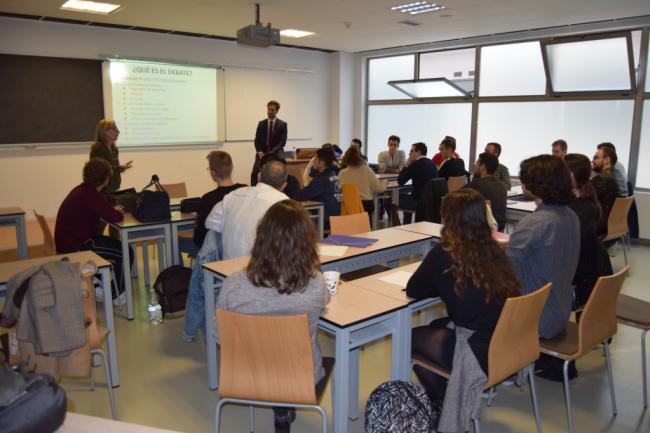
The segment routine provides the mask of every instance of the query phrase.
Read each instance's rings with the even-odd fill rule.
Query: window
[[[549,76],[553,92],[596,91],[623,91],[632,89],[627,40],[625,36],[601,39],[566,42],[552,42],[544,46],[546,54]]]
[[[546,79],[539,41],[482,47],[481,52],[481,72],[479,96],[541,95],[545,95],[546,91]]]
[[[407,99],[408,97],[398,90],[387,84],[388,81],[397,80],[414,79],[414,69],[415,55],[411,55],[373,59],[369,60],[369,72],[368,99],[373,100],[396,99]]]
[[[468,94],[453,82],[445,78],[429,78],[431,79],[398,81],[390,81],[389,84],[403,93],[407,96],[414,99],[449,97],[464,97]]]
[[[467,92],[474,92],[475,60],[475,48],[470,49],[456,50],[420,54],[419,65],[419,79],[434,78],[446,78]]]
[[[447,135],[455,137],[458,145],[457,151],[465,161],[467,169],[469,154],[469,147],[471,128],[471,103],[453,103],[451,104],[412,104],[390,105],[373,105],[368,107],[368,121],[367,154],[370,162],[377,162],[379,152],[387,150],[387,140],[390,135],[397,135],[401,137],[400,149],[404,150],[407,155],[411,144],[421,141],[427,145],[428,149],[427,157],[432,158],[438,151],[438,146],[441,140]]]
[[[597,144],[608,141],[616,145],[619,160],[626,165],[629,158],[633,111],[633,100],[613,100],[608,101],[525,102],[485,103],[480,104],[477,137],[477,151],[482,150],[487,142],[495,141],[501,144],[503,148],[500,162],[508,167],[512,176],[517,176],[520,162],[528,157],[551,152],[551,143],[560,137],[568,142],[568,152],[573,153],[582,153],[591,158],[595,152]]]
[[[650,170],[640,168],[650,166],[650,100],[644,101],[641,134],[639,156],[637,166],[638,167],[636,177],[636,187],[645,188],[650,188]],[[624,164],[628,161],[624,160]]]

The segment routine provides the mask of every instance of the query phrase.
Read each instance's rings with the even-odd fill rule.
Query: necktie
[[[267,142],[267,151],[271,151],[272,147],[272,136],[274,121],[270,120],[268,123]]]

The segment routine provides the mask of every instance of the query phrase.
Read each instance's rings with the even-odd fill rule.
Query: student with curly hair
[[[328,364],[331,360],[324,362],[316,337],[319,316],[329,301],[330,296],[320,271],[320,262],[317,247],[318,237],[313,223],[308,214],[300,204],[292,200],[283,200],[271,206],[259,223],[250,261],[245,270],[232,275],[223,282],[217,301],[217,307],[224,310],[247,314],[272,315],[286,315],[307,314],[310,332],[315,376],[315,384],[325,376],[323,364]],[[295,409],[274,408],[276,433],[290,432],[290,424],[295,418]]]
[[[449,193],[443,200],[441,212],[444,225],[441,231],[441,242],[430,251],[407,284],[406,292],[409,297],[420,299],[438,296],[444,301],[449,317],[434,320],[430,325],[414,328],[412,332],[412,351],[425,357],[446,369],[452,370],[456,335],[449,323],[474,331],[468,343],[486,377],[489,343],[506,299],[520,294],[520,282],[502,247],[493,239],[491,229],[487,221],[487,213],[485,201],[479,193],[469,188]],[[414,370],[434,405],[440,407],[445,393],[446,382],[443,378],[415,365]]]

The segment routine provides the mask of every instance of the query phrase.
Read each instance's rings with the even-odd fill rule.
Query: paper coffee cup
[[[340,272],[336,271],[327,271],[322,273],[325,280],[327,288],[331,295],[336,295],[338,290],[338,286],[340,278]]]

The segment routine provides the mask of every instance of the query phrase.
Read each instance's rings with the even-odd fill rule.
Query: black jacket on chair
[[[418,205],[416,212],[415,219],[416,222],[425,221],[437,223],[441,223],[441,209],[442,199],[448,192],[448,188],[447,181],[442,178],[434,178],[425,184]]]

